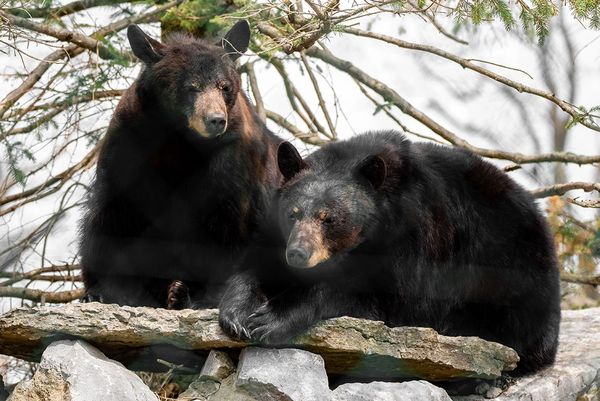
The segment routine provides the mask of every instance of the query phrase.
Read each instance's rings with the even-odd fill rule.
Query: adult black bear
[[[253,107],[240,89],[240,78],[233,62],[247,49],[250,33],[248,23],[241,21],[232,28],[219,46],[182,34],[174,34],[163,44],[151,38],[134,25],[129,27],[128,36],[133,52],[144,64],[141,74],[123,96],[113,116],[99,157],[96,178],[82,225],[81,242],[81,261],[86,294],[83,300],[132,305],[165,306],[169,286],[174,279],[186,281],[196,307],[215,307],[218,302],[218,290],[230,275],[233,266],[262,217],[272,193],[281,180],[275,161],[277,146],[280,142],[258,118]]]
[[[473,335],[512,346],[521,357],[517,373],[530,372],[554,361],[560,317],[558,267],[551,235],[531,196],[504,173],[471,152],[423,143],[410,143],[398,132],[365,133],[343,142],[326,145],[303,161],[290,143],[282,143],[278,152],[279,167],[286,181],[273,203],[271,221],[243,264],[242,270],[232,277],[220,305],[220,323],[227,332],[269,343],[282,342],[320,319],[346,315],[383,321],[390,326],[427,326],[447,335]]]

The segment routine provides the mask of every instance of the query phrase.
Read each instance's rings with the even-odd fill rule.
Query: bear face
[[[128,38],[134,54],[143,61],[145,67],[140,78],[140,91],[148,98],[155,102],[161,111],[165,111],[176,128],[187,128],[203,138],[218,138],[226,132],[231,118],[231,111],[236,102],[240,89],[240,79],[233,62],[248,48],[250,32],[247,22],[241,20],[224,36],[222,48],[184,34],[173,34],[165,44],[158,42],[147,35],[138,27],[133,25],[128,28]]]
[[[291,144],[284,142],[278,148],[278,163],[285,180],[284,186],[280,192],[278,216],[280,228],[283,236],[287,239],[286,258],[288,265],[297,268],[312,268],[324,263],[334,263],[359,245],[368,237],[375,223],[376,199],[375,194],[385,182],[387,173],[387,164],[380,155],[370,155],[355,165],[343,170],[329,170],[326,165],[310,165],[305,162]]]

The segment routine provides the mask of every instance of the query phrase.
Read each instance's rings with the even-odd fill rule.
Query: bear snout
[[[226,117],[224,113],[213,113],[207,114],[204,120],[205,128],[206,126],[207,131],[211,137],[215,137],[220,135],[224,133],[226,128]]]
[[[306,268],[308,263],[309,257],[309,252],[305,249],[298,247],[288,248],[286,252],[286,260],[288,264],[293,267],[302,268]]]

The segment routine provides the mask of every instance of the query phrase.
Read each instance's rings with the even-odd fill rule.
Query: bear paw
[[[169,286],[167,290],[167,297],[166,308],[171,310],[178,309],[184,309],[190,305],[189,290],[186,284],[179,280],[174,280]]]
[[[265,344],[280,344],[290,339],[295,333],[292,327],[292,319],[283,316],[277,313],[269,302],[265,302],[248,317],[245,324],[250,331],[250,336],[253,341],[259,342]]]
[[[104,303],[104,299],[102,295],[92,290],[86,290],[85,294],[84,295],[80,300],[81,303],[85,303],[96,302]]]

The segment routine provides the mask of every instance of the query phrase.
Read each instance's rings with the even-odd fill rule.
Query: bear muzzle
[[[322,229],[317,221],[300,221],[295,224],[289,238],[286,250],[286,260],[289,266],[297,268],[311,268],[330,258],[331,254],[329,250],[325,245]]]

